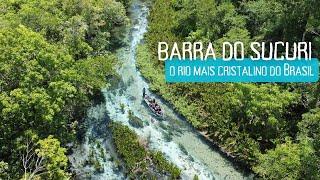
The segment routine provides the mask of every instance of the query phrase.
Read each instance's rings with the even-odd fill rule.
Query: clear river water
[[[75,145],[73,152],[69,157],[73,169],[77,174],[78,179],[95,179],[100,180],[125,179],[124,170],[121,166],[121,161],[117,158],[106,123],[111,120],[116,121],[128,126],[138,134],[139,138],[144,139],[148,144],[148,148],[162,152],[169,161],[177,165],[182,171],[181,179],[192,180],[195,174],[202,180],[221,179],[241,180],[242,179],[252,179],[251,175],[246,175],[235,168],[233,164],[210,145],[207,141],[200,137],[200,134],[189,125],[185,120],[175,113],[169,105],[159,98],[148,91],[148,84],[137,69],[135,63],[136,48],[139,43],[143,43],[143,36],[147,29],[149,9],[145,3],[139,0],[134,0],[129,10],[130,14],[131,26],[127,33],[126,40],[128,45],[120,49],[117,53],[121,62],[118,71],[120,77],[120,81],[111,87],[102,90],[106,101],[102,104],[93,106],[88,111],[88,116],[86,120],[86,131],[84,140],[81,144]],[[145,86],[147,93],[154,97],[164,109],[166,117],[164,121],[151,120],[152,112],[144,105],[142,95],[142,90]],[[129,124],[128,113],[129,109],[138,117],[144,121],[144,128],[135,128]],[[121,104],[125,105],[125,112],[123,113],[120,107]],[[92,163],[94,158],[97,163]]]

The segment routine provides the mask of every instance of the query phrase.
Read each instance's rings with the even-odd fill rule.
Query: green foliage
[[[141,146],[140,146],[137,135],[126,126],[124,126],[118,123],[113,123],[109,126],[111,126],[112,136],[118,153],[123,159],[125,163],[129,170],[133,170],[136,165],[137,164],[141,161],[143,160],[147,153],[145,149]],[[144,163],[141,166],[144,170],[146,165]]]
[[[3,179],[8,179],[9,178],[8,175],[8,171],[7,173],[8,167],[8,163],[4,162],[5,161],[0,161],[0,178]]]
[[[318,152],[318,155],[320,155],[320,109],[318,108],[311,110],[310,112],[303,115],[303,117],[302,121],[298,124],[300,132],[300,138],[310,138],[314,147]]]
[[[75,81],[75,83],[80,83],[84,81],[86,82],[86,86],[81,89],[82,90],[87,94],[91,94],[92,95],[98,93],[95,91],[99,90],[98,91],[102,88],[106,88],[108,84],[106,84],[106,76],[111,76],[116,75],[114,69],[114,68],[116,64],[116,58],[114,55],[110,54],[106,54],[106,55],[88,58],[89,59],[81,60],[77,61],[75,65],[75,70],[79,73],[74,75],[71,71],[69,75],[67,71],[66,74],[67,76],[70,75],[72,79],[69,79]]]
[[[269,179],[298,179],[299,175],[299,169],[301,165],[300,158],[300,156],[299,158],[301,152],[298,145],[296,144],[292,144],[291,142],[287,142],[287,143],[279,145],[273,150],[268,151],[267,153],[258,157],[259,159],[259,163],[257,167],[254,168],[255,172],[256,172],[264,178]]]
[[[144,125],[142,120],[136,116],[134,114],[130,109],[128,113],[129,122],[132,126],[138,128],[142,128],[143,126]]]
[[[120,109],[123,114],[125,113],[125,106],[122,102],[120,105]]]
[[[103,167],[98,158],[100,157],[96,156],[95,156],[94,152],[93,148],[94,150],[93,146],[92,149],[91,149],[89,154],[88,159],[86,162],[86,164],[93,166],[96,172],[101,173],[104,171]],[[104,156],[104,152],[102,148],[100,146],[100,156]],[[104,158],[106,157],[101,157]]]
[[[87,57],[93,50],[93,49],[85,40],[86,33],[88,30],[88,26],[85,21],[84,23],[84,18],[81,16],[77,15],[70,18],[65,24],[65,28],[63,31],[63,42],[69,49],[70,54],[72,54],[75,59],[79,59]]]
[[[177,25],[177,21],[175,18],[176,15],[170,1],[166,0],[156,0],[158,1],[154,1],[153,7],[150,14],[148,18],[149,20],[149,25],[148,32],[146,35],[146,39],[148,42],[148,46],[151,50],[150,52],[156,55],[158,42],[167,42],[170,44],[173,42],[178,42],[179,39],[173,34],[172,29],[173,28]],[[158,22],[166,22],[165,25],[164,25]]]
[[[38,135],[30,130],[28,130],[16,140],[15,144],[16,146],[15,151],[19,152],[19,158],[16,164],[20,170],[23,174],[21,178],[24,179],[66,179],[70,178],[70,174],[65,171],[67,167],[68,159],[66,155],[66,149],[61,147],[59,140],[50,135],[46,138],[42,139],[39,139]],[[17,177],[18,174],[14,174],[13,177]],[[14,169],[14,166],[9,169]],[[15,157],[11,157],[14,159]],[[20,171],[16,169],[18,172]]]
[[[22,145],[21,138],[31,131],[39,140],[39,156],[44,157],[50,165],[46,166],[47,170],[57,169],[57,174],[53,175],[47,173],[45,179],[59,179],[58,174],[62,177],[66,168],[67,159],[57,159],[64,158],[65,150],[57,147],[63,146],[68,142],[75,140],[77,131],[83,121],[86,113],[85,109],[90,105],[91,99],[97,95],[101,88],[107,87],[106,77],[115,75],[114,67],[116,63],[116,57],[109,52],[114,50],[121,45],[122,32],[128,22],[124,5],[114,0],[54,0],[50,1],[46,0],[3,0],[0,6],[0,117],[0,159],[9,165],[1,167],[1,171],[5,170],[10,178],[17,179],[26,176],[22,169],[19,152]],[[56,147],[56,149],[49,149],[49,145]],[[57,139],[53,138],[49,135],[54,135]]]
[[[287,143],[280,144],[273,150],[269,150],[266,154],[258,155],[258,164],[254,167],[254,171],[259,174],[262,178],[267,179],[315,179],[319,178],[316,168],[314,171],[309,171],[311,165],[314,165],[312,159],[314,151],[308,143],[300,142],[300,144],[296,144],[289,141],[285,142]]]
[[[90,54],[95,55],[99,55],[116,48],[119,44],[120,39],[123,27],[127,24],[128,20],[126,16],[126,12],[124,6],[120,3],[113,0],[81,0],[77,1],[67,0],[68,1],[56,0],[51,1],[45,0],[38,1],[36,0],[32,0],[28,1],[7,1],[4,6],[5,10],[1,18],[8,22],[9,26],[14,27],[19,24],[22,24],[37,32],[41,33],[47,40],[55,42],[65,45],[71,55],[76,59],[80,59],[87,58]]]
[[[161,175],[160,179],[169,175],[173,179],[178,179],[180,176],[180,170],[174,165],[166,160],[162,153],[158,152],[154,152],[146,150],[140,142],[136,134],[126,126],[122,125],[119,123],[111,122],[110,127],[112,132],[113,138],[117,152],[120,156],[124,163],[128,171],[128,176],[133,179],[147,178],[152,179],[156,176]]]
[[[150,154],[152,159],[156,166],[156,169],[161,172],[164,173],[169,173],[172,179],[178,179],[180,175],[181,172],[182,171],[173,164],[168,162],[165,158],[161,152],[151,152]]]
[[[272,84],[266,84],[258,86],[251,84],[236,84],[236,91],[229,93],[232,98],[230,103],[234,108],[232,114],[232,119],[237,119],[236,122],[240,123],[240,128],[248,132],[250,136],[258,140],[262,143],[268,143],[269,141],[273,141],[277,138],[284,138],[286,134],[285,131],[286,128],[290,122],[286,122],[283,116],[287,107],[291,104],[298,100],[297,94],[291,93],[290,92],[281,90],[279,87]],[[260,147],[263,149],[266,147]],[[282,132],[283,134],[279,134]]]
[[[66,149],[60,147],[60,141],[52,137],[51,135],[46,138],[38,141],[39,147],[35,151],[37,155],[43,159],[44,159],[45,163],[45,167],[48,172],[49,173],[42,175],[47,179],[65,179],[69,176],[68,174],[64,172],[64,170],[67,166],[68,159],[66,155],[65,156]]]
[[[125,6],[123,7],[128,8],[132,1],[133,0],[118,0]]]
[[[112,69],[114,60],[114,56],[104,57],[98,57],[82,61],[74,62],[69,55],[64,52],[57,47],[46,42],[42,36],[29,30],[22,26],[14,30],[4,29],[0,30],[1,44],[0,50],[1,78],[2,86],[0,107],[1,109],[1,132],[7,132],[2,136],[6,139],[11,139],[14,133],[24,132],[15,128],[18,123],[21,129],[34,129],[41,133],[47,134],[51,133],[55,134],[58,133],[60,137],[67,138],[69,135],[61,133],[67,132],[67,125],[74,120],[72,114],[64,113],[67,111],[83,111],[84,104],[88,103],[88,99],[85,95],[91,95],[105,85],[105,76],[113,73]],[[56,129],[59,125],[60,129]],[[18,122],[14,120],[19,119]],[[12,131],[7,130],[12,129]]]
[[[302,121],[298,123],[299,129],[299,138],[302,142],[306,141],[311,147],[314,151],[312,154],[308,154],[304,155],[303,168],[302,167],[303,176],[301,177],[305,177],[309,179],[319,179],[320,177],[319,173],[320,169],[320,113],[319,108],[316,108],[307,113],[303,115],[303,117]]]
[[[244,10],[248,18],[248,28],[252,34],[253,35],[257,37],[257,39],[261,39],[278,30],[278,27],[281,26],[281,18],[282,18],[284,14],[283,10],[284,8],[282,4],[280,2],[273,0],[271,1],[259,0],[257,1],[250,1],[244,4]],[[270,6],[274,7],[275,8],[270,8]]]
[[[320,6],[319,2],[311,0],[306,1],[302,0],[293,1],[287,0],[286,1],[280,0],[258,0],[256,1],[250,1],[243,3],[243,7],[242,11],[248,18],[248,23],[247,27],[254,37],[255,35],[258,40],[284,41],[291,42],[298,42],[302,40],[308,40],[313,41],[317,39],[318,35],[314,34],[319,31],[319,29],[315,30],[319,21],[314,18],[319,17],[319,13],[314,9],[318,9]],[[273,8],[269,8],[272,6]],[[316,52],[318,52],[318,48]]]
[[[289,178],[300,178],[318,179],[315,172],[319,172],[318,138],[318,109],[306,114],[302,114],[318,106],[320,85],[290,84],[234,84],[230,83],[208,84],[199,83],[195,84],[184,83],[166,84],[163,72],[163,63],[157,60],[157,43],[164,41],[169,43],[191,41],[213,42],[218,53],[220,49],[218,45],[225,41],[233,42],[242,41],[246,45],[245,54],[251,55],[248,44],[252,41],[268,42],[285,41],[291,42],[309,41],[313,42],[313,53],[317,58],[320,52],[319,27],[320,12],[315,9],[320,7],[319,3],[313,0],[303,1],[276,0],[238,1],[173,0],[169,1],[156,0],[151,10],[149,20],[149,30],[146,34],[146,42],[137,48],[137,65],[143,75],[150,83],[150,89],[159,94],[173,105],[175,109],[185,117],[193,126],[206,133],[207,137],[219,144],[225,151],[253,167],[255,172],[264,178],[275,179],[285,178],[290,173]],[[283,155],[284,164],[278,161]],[[287,137],[293,139],[294,143],[287,141]],[[277,166],[271,166],[277,160]]]
[[[41,36],[23,27],[11,30],[5,29],[0,30],[1,41],[1,45],[0,49],[1,53],[0,61],[1,67],[1,79],[2,83],[1,100],[0,106],[1,110],[1,124],[0,128],[4,138],[10,140],[15,133],[23,133],[23,130],[34,129],[40,132],[44,130],[48,133],[56,133],[57,129],[55,129],[56,120],[59,120],[60,125],[65,125],[68,123],[67,116],[61,113],[72,105],[72,101],[77,94],[77,90],[75,86],[72,82],[65,80],[61,77],[60,72],[73,67],[71,57],[56,47],[47,43]],[[18,123],[20,129],[16,129]]]

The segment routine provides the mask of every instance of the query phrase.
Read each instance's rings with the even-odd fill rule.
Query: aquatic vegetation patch
[[[143,120],[142,120],[138,117],[134,115],[134,113],[130,110],[129,109],[128,116],[130,125],[132,125],[134,127],[139,128],[143,128],[144,125]]]
[[[157,152],[146,149],[146,147],[140,143],[138,136],[131,130],[126,126],[115,122],[110,123],[110,128],[112,132],[112,135],[116,150],[120,157],[124,162],[127,172],[127,176],[131,179],[144,179],[142,178],[151,179],[160,179],[165,178],[178,179],[180,176],[181,170],[173,164],[166,160],[166,159],[161,152]]]

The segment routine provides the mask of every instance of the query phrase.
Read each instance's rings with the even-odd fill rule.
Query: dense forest
[[[157,59],[157,46],[159,41],[172,42],[192,41],[213,42],[219,44],[224,41],[234,42],[239,40],[248,43],[252,41],[270,42],[285,41],[292,43],[302,41],[313,42],[313,57],[320,57],[320,1],[316,0],[152,0],[152,6],[149,17],[149,24],[144,43],[138,47],[137,56],[140,70],[150,83],[150,89],[160,95],[174,106],[176,111],[183,115],[193,126],[219,145],[221,149],[248,166],[259,177],[265,179],[320,179],[320,84],[272,83],[257,84],[235,83],[190,84],[186,83],[169,84],[165,82],[163,70],[164,64]],[[127,10],[130,5],[130,0],[2,0],[0,6],[0,179],[70,179],[74,174],[70,170],[70,163],[67,156],[73,143],[81,142],[84,132],[84,120],[88,109],[101,95],[101,89],[111,85],[107,78],[117,76],[116,69],[118,62],[115,51],[124,44],[124,33],[130,23]],[[181,171],[160,152],[146,149],[136,134],[127,127],[117,123],[110,123],[109,128],[113,136],[114,145],[127,171],[127,176],[133,179],[150,177],[155,178],[154,174],[179,180]],[[131,123],[138,127],[144,126],[134,116],[129,114]]]
[[[81,137],[82,121],[85,116],[87,107],[91,104],[93,98],[99,95],[101,88],[107,86],[106,77],[115,75],[116,56],[111,52],[121,45],[122,32],[128,23],[126,12],[127,1],[118,2],[114,0],[25,0],[2,0],[0,6],[0,179],[65,179],[72,175],[68,172],[67,143],[73,142]]]
[[[143,75],[149,80],[151,89],[159,94],[172,104],[194,127],[203,132],[212,140],[218,143],[220,147],[238,160],[244,162],[260,177],[264,179],[320,179],[320,113],[319,102],[320,84],[277,83],[216,83],[208,84],[196,83],[192,84],[186,83],[166,84],[163,71],[164,63],[157,60],[157,50],[158,42],[176,42],[191,41],[213,42],[219,44],[224,41],[234,42],[239,41],[246,43],[253,41],[266,42],[286,41],[290,43],[303,41],[312,42],[313,57],[319,58],[320,48],[320,1],[312,0],[250,0],[246,1],[236,0],[155,0],[150,13],[148,31],[145,37],[145,43],[138,48],[138,65]]]

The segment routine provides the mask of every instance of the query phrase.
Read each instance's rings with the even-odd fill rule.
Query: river
[[[149,11],[148,6],[138,0],[134,0],[129,10],[132,25],[126,36],[127,46],[118,50],[117,54],[121,62],[118,71],[121,80],[115,85],[104,90],[105,103],[94,106],[88,110],[88,116],[86,120],[86,130],[84,142],[74,148],[73,153],[69,157],[73,169],[77,174],[78,179],[125,179],[121,163],[118,159],[111,142],[111,138],[105,123],[110,120],[116,121],[128,126],[137,133],[140,138],[148,141],[148,147],[153,150],[161,151],[167,159],[178,166],[182,171],[181,178],[187,180],[191,179],[197,174],[200,180],[213,179],[230,179],[239,180],[252,178],[237,170],[230,161],[223,156],[218,151],[211,147],[207,141],[200,137],[200,134],[183,119],[176,114],[169,105],[148,91],[148,85],[136,67],[135,62],[136,47],[143,40],[143,36],[147,29],[147,18]],[[147,93],[154,97],[164,109],[166,117],[164,121],[151,120],[152,115],[150,110],[143,105],[142,90],[145,86]],[[129,109],[138,117],[144,121],[144,128],[135,128],[129,124],[128,115]],[[125,107],[125,113],[123,113],[120,107],[122,103]]]

